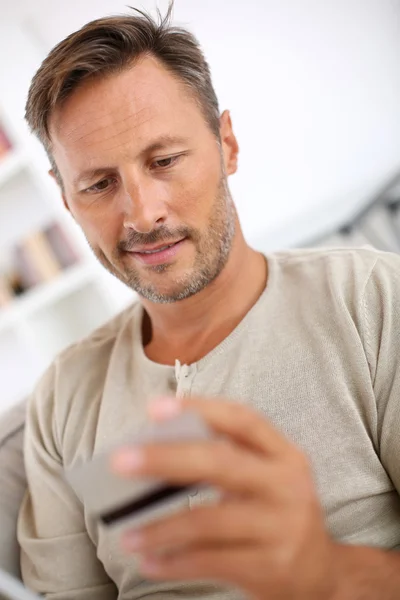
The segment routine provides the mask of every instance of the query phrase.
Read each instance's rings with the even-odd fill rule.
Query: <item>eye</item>
[[[115,183],[115,179],[111,177],[107,177],[109,178],[105,178],[92,186],[91,186],[83,191],[88,193],[95,192],[93,193],[102,192],[107,190]]]
[[[165,170],[174,165],[181,157],[181,155],[169,157],[157,160],[152,163],[151,168],[154,169]]]

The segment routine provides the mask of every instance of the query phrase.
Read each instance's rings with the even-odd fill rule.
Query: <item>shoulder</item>
[[[66,427],[79,430],[83,423],[94,420],[100,405],[106,380],[109,375],[110,365],[115,353],[129,351],[133,337],[140,334],[139,324],[141,312],[140,303],[136,302],[84,339],[69,347],[59,354],[41,378],[29,400],[28,413],[31,417],[30,421],[38,425],[43,435],[48,435],[60,453]]]
[[[395,261],[400,261],[400,257],[396,254],[382,251],[369,246],[363,246],[361,247],[341,247],[327,248],[323,247],[299,249],[280,251],[272,254],[273,260],[282,267],[312,269],[324,270],[331,266],[338,270],[343,269],[347,269],[352,265],[362,269],[369,269],[381,260]]]
[[[400,255],[378,250],[367,246],[358,248],[316,248],[284,251],[273,254],[270,260],[272,275],[283,281],[295,280],[299,283],[304,281],[313,288],[328,286],[331,291],[351,295],[362,295],[369,283],[377,278],[395,278],[400,271]]]
[[[88,366],[93,362],[97,365],[101,362],[108,361],[115,345],[121,337],[128,331],[133,335],[136,333],[141,304],[137,301],[100,327],[95,330],[88,336],[67,348],[58,355],[54,362],[54,367],[58,371],[73,367],[79,370]]]
[[[286,306],[290,314],[296,314],[298,318],[313,314],[314,318],[327,323],[329,319],[333,327],[348,327],[351,321],[363,338],[366,320],[382,321],[384,313],[388,314],[397,303],[400,296],[400,255],[381,251],[366,246],[359,248],[322,248],[293,250],[278,252],[268,257],[270,268],[270,288],[280,307]]]

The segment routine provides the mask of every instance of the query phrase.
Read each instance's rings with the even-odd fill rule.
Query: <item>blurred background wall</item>
[[[254,239],[263,238],[266,249],[301,241],[346,216],[352,204],[362,203],[367,195],[400,165],[400,0],[176,0],[175,21],[191,28],[199,37],[211,64],[215,85],[223,108],[231,109],[242,152],[239,173],[231,183],[246,233]],[[92,18],[125,10],[126,3],[119,0],[34,0],[15,0],[11,3],[3,1],[7,11],[7,19],[19,20],[44,54],[62,38]],[[152,11],[156,5],[154,0],[135,2],[129,3]],[[168,2],[159,0],[157,4],[164,11]]]
[[[380,239],[387,249],[400,250],[399,235],[392,227],[398,212],[379,213],[372,207],[381,199],[380,190],[400,170],[400,0],[175,0],[174,22],[190,28],[199,38],[210,63],[221,109],[230,109],[241,148],[239,172],[230,181],[245,233],[250,242],[264,252],[312,243],[316,240],[348,243],[349,239],[331,237],[368,206]],[[61,349],[92,330],[130,302],[133,295],[96,264],[79,232],[64,211],[56,188],[46,175],[48,163],[39,145],[29,136],[22,117],[30,79],[49,50],[64,37],[93,18],[126,11],[125,3],[118,0],[0,0],[0,126],[8,135],[11,150],[0,163],[0,304],[2,269],[9,280],[9,261],[1,257],[21,256],[43,245],[43,232],[54,226],[62,227],[75,260],[43,263],[40,277],[20,276],[0,310],[0,379],[3,384],[0,410],[28,393],[45,367]],[[130,5],[153,12],[166,9],[167,0],[131,0]],[[397,201],[397,186],[391,198]]]

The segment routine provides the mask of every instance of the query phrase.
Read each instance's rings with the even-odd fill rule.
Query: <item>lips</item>
[[[181,241],[180,239],[178,242],[174,242],[170,244],[166,245],[159,246],[151,249],[147,249],[145,250],[143,249],[131,251],[138,254],[156,254],[164,251],[172,247],[180,241]]]
[[[150,267],[170,263],[176,259],[177,255],[186,245],[188,239],[185,238],[169,244],[164,244],[152,247],[146,246],[139,249],[129,251],[129,254],[136,260],[142,264]]]

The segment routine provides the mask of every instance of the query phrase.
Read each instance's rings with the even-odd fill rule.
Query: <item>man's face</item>
[[[119,74],[84,83],[52,117],[50,125],[54,157],[63,181],[65,203],[84,233],[96,256],[107,269],[145,298],[155,302],[172,302],[186,298],[198,292],[216,278],[227,262],[235,231],[236,215],[225,178],[236,170],[237,147],[228,115],[221,118],[221,145],[207,125],[197,102],[188,94],[183,85],[152,57],[145,57],[128,70]]]

